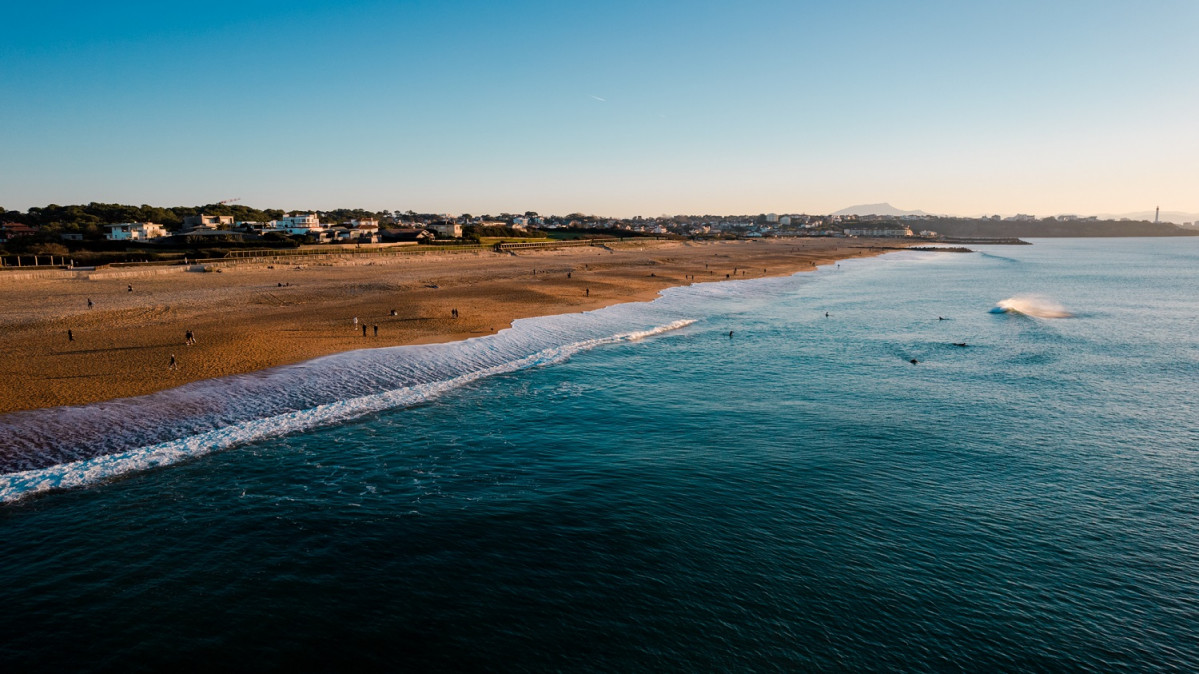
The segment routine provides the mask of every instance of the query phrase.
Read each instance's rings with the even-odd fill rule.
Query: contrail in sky
[[[589,95],[589,97],[597,101],[602,102],[607,102],[607,99],[597,96],[593,95]]]

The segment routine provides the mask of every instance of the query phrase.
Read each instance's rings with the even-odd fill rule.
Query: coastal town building
[[[26,236],[31,236],[37,233],[37,229],[21,223],[10,222],[8,223],[0,224],[0,243],[4,243],[14,239]]]
[[[107,231],[104,238],[113,241],[141,241],[166,236],[167,232],[161,224],[145,222],[143,223],[124,223],[103,225]]]
[[[188,232],[205,229],[217,229],[234,226],[234,216],[226,216],[199,214],[201,215],[188,216],[184,217],[181,229],[182,232]]]
[[[441,222],[430,224],[428,228],[435,232],[439,237],[446,238],[461,238],[462,234],[462,226],[456,223],[450,222]]]
[[[870,228],[863,227],[861,228],[844,228],[845,235],[850,236],[879,237],[908,237],[913,235],[912,230],[907,227],[892,227]]]
[[[270,231],[274,231],[274,222],[248,221],[239,221],[234,224],[236,229],[251,233],[262,234]]]
[[[301,236],[311,235],[320,238],[320,233],[325,230],[316,214],[289,214],[275,221],[274,231]]]
[[[421,228],[393,228],[379,231],[380,237],[383,242],[428,242],[435,238],[433,234],[426,230]]]

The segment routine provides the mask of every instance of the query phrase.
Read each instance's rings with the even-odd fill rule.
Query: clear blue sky
[[[189,206],[240,196],[246,205],[292,209],[355,207],[478,214],[526,210],[607,214],[829,212],[852,204],[882,202],[939,213],[1116,213],[1154,208],[1199,211],[1199,4],[1194,0],[1109,0],[734,2],[333,2],[81,3],[50,0],[9,5],[0,47],[0,206],[11,208],[95,201]]]

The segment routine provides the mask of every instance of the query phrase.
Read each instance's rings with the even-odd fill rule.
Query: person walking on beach
[[[358,324],[358,317],[354,316],[352,320],[353,320],[353,325],[355,329],[357,328]]]
[[[134,292],[133,291],[132,283],[127,285],[128,291],[130,293]]]
[[[93,307],[93,303],[91,299],[89,297],[87,300],[87,305],[89,309]]]
[[[378,335],[378,329],[379,329],[377,324],[376,324],[374,325],[373,326],[373,332],[375,337],[379,336]]]
[[[171,354],[168,369],[173,370],[177,368],[177,363],[175,355]]]
[[[586,288],[585,291],[585,296],[588,297],[589,297],[590,292],[589,288]]]
[[[73,336],[73,331],[70,329],[67,330],[68,339],[69,343],[74,341]]]
[[[195,343],[194,334],[190,329],[185,332],[185,345],[191,345]]]
[[[367,327],[365,323],[363,323],[362,326],[362,333],[363,337],[367,337]]]

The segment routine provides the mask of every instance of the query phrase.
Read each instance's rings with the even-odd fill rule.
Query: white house
[[[458,224],[449,222],[444,222],[440,223],[434,223],[427,226],[427,229],[433,230],[439,237],[450,238],[461,238],[462,234],[462,226]]]
[[[166,229],[160,224],[145,222],[147,223],[126,223],[103,225],[108,230],[104,238],[115,241],[123,241],[144,240],[166,236]]]
[[[288,215],[276,221],[274,227],[275,231],[296,235],[311,235],[319,237],[324,228],[319,221],[319,217],[315,214],[302,214],[298,215]]]
[[[366,218],[364,219],[353,219],[349,222],[349,226],[357,230],[361,233],[376,233],[379,229],[379,223],[377,219],[371,218]]]

